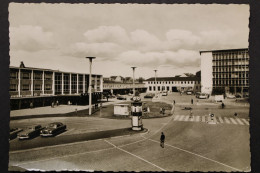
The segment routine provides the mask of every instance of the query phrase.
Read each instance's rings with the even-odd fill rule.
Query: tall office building
[[[211,94],[232,93],[234,94],[239,93],[243,94],[248,93],[249,87],[249,57],[248,48],[244,48],[242,49],[238,49],[218,50],[200,51],[201,61],[201,92]]]

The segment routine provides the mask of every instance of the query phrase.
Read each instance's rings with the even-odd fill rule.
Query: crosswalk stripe
[[[195,117],[193,115],[190,119],[189,117],[189,121],[194,121],[195,119]]]
[[[229,119],[231,120],[233,124],[237,124],[237,122],[232,118]]]
[[[220,123],[223,123],[223,119],[220,117],[218,117]]]
[[[229,124],[230,124],[230,120],[229,122],[228,118],[224,117],[225,122]]]
[[[236,118],[236,120],[239,124],[244,125],[240,119],[238,118]]]
[[[180,115],[176,115],[174,119],[175,122],[178,118],[179,120]]]
[[[184,117],[184,115],[181,115],[179,119],[179,121],[183,121],[182,120]]]
[[[247,119],[241,119],[245,124],[249,125],[249,122],[247,121],[245,120]]]
[[[213,121],[217,123],[217,121],[216,117],[213,117]]]
[[[202,116],[202,122],[205,122],[205,116]]]
[[[200,119],[200,116],[196,116],[196,121],[197,123]]]
[[[184,121],[188,121],[189,120],[189,116],[185,116],[185,117]]]
[[[207,118],[208,122],[211,121],[211,117],[209,115]]]

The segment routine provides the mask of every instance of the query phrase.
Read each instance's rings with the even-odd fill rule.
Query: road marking
[[[181,120],[186,116],[182,115],[181,115],[179,119],[179,121],[183,121]]]
[[[163,171],[167,171],[166,170],[148,161],[138,156],[123,149],[118,147],[110,142],[106,140],[103,141],[105,141],[111,145],[115,148],[119,149],[120,150],[133,156],[141,160],[142,160],[147,163],[153,166],[158,168]]]
[[[189,116],[189,121],[194,121],[195,119],[194,115],[193,117],[192,115],[190,118]]]
[[[175,122],[178,118],[179,120],[180,115],[176,115],[174,118],[174,120]]]
[[[247,121],[245,120],[247,119],[241,119],[245,124],[249,125],[249,122]]]
[[[239,124],[244,125],[240,119],[238,118],[236,118],[236,120]]]
[[[218,117],[220,123],[224,123],[223,119],[220,117]]]
[[[205,116],[202,116],[202,122],[205,122]]]
[[[229,122],[228,118],[224,117],[225,122],[228,124],[230,124],[230,120]]]
[[[232,123],[237,125],[237,122],[232,118],[229,119],[233,122]]]
[[[237,171],[243,172],[241,171],[243,170],[238,169],[228,165],[212,159],[206,157],[195,153],[189,151],[184,149],[178,148],[180,147],[176,147],[172,145],[170,145],[165,143],[165,145],[169,146],[176,149],[183,151],[196,156],[203,158],[208,160],[222,165],[233,169]],[[156,140],[145,138],[147,139],[154,142],[159,143],[161,142],[155,141]]]
[[[39,160],[31,161],[27,162],[14,165],[14,166],[18,166],[23,165],[34,163],[46,161],[58,159],[69,157],[73,157],[73,156],[86,154],[91,153],[103,151],[114,149],[114,147],[109,147],[111,148],[107,148],[93,151],[82,152],[80,153],[72,154],[61,156],[51,158]]]
[[[200,116],[196,116],[196,122],[199,122],[200,120]]]
[[[185,116],[185,117],[184,121],[188,121],[189,120],[189,116]]]

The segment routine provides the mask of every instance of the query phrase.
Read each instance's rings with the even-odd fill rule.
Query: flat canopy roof
[[[156,77],[156,81],[199,81],[200,79],[200,77]],[[153,77],[154,78],[150,78],[144,81],[155,81],[155,78]]]
[[[200,51],[200,55],[201,53],[212,52],[221,52],[234,51],[244,51],[249,49],[247,48],[239,48],[237,49],[229,49],[215,50],[208,50]]]

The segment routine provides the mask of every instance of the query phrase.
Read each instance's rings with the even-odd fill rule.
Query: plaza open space
[[[144,94],[141,94],[142,102],[164,102],[171,106],[174,110],[170,116],[154,118],[143,119],[144,130],[140,132],[130,132],[131,124],[131,118],[120,118],[102,117],[102,112],[98,111],[92,116],[62,116],[62,114],[75,113],[75,108],[80,111],[84,111],[83,107],[67,105],[62,105],[58,108],[44,107],[44,108],[35,108],[39,114],[43,115],[45,113],[53,116],[45,117],[30,118],[26,117],[15,120],[11,120],[10,125],[12,127],[24,128],[34,124],[42,124],[43,126],[54,121],[60,121],[67,125],[67,131],[51,138],[44,138],[38,137],[28,140],[22,140],[14,139],[10,141],[10,155],[9,170],[15,170],[19,169],[36,170],[91,170],[114,171],[196,171],[250,171],[249,124],[249,105],[247,101],[228,99],[224,99],[225,109],[221,109],[221,103],[214,101],[214,98],[205,99],[198,99],[193,95],[181,95],[178,93],[171,93],[166,96],[162,96],[156,100],[143,98]],[[104,102],[103,106],[108,107],[114,104],[130,102],[130,95],[125,102],[112,99],[108,102]],[[165,148],[160,148],[160,135],[163,131],[166,137]],[[20,116],[18,111],[23,111],[22,109],[15,112],[11,113],[11,117]],[[56,116],[59,109],[63,110]],[[214,113],[214,118],[209,115]],[[160,114],[159,107],[158,111],[154,111]],[[31,113],[36,110],[30,109]],[[45,111],[39,112],[40,109]],[[236,111],[237,115],[233,116]]]

